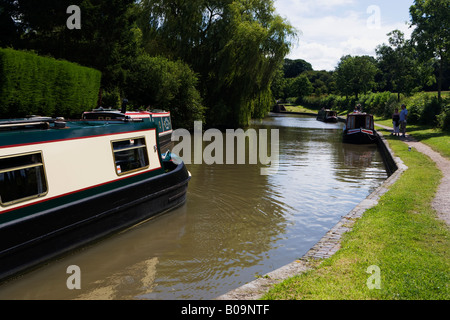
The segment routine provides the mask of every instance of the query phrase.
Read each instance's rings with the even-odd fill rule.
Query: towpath
[[[434,161],[441,172],[442,172],[443,176],[432,204],[433,208],[437,211],[438,218],[446,222],[447,226],[450,226],[450,160],[442,156],[442,155],[423,143],[417,141],[407,133],[405,137],[400,137],[400,140],[420,152],[430,157]],[[375,123],[376,126],[392,131],[393,129],[392,127],[386,126],[379,124]]]

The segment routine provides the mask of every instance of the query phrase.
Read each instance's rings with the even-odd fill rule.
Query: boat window
[[[116,171],[117,175],[121,175],[139,170],[149,167],[149,161],[147,149],[144,136],[140,138],[136,138],[117,141],[113,141],[112,144]]]
[[[350,129],[354,129],[355,127],[355,117],[351,116],[349,116],[348,119],[347,124],[347,128]]]
[[[371,118],[370,116],[366,116],[366,124],[365,128],[370,129],[372,129],[372,123]]]
[[[357,116],[359,117],[354,117],[356,118],[355,123],[355,127],[353,127],[358,129],[360,128],[365,128],[365,117],[361,116]]]
[[[41,152],[36,153],[24,154],[0,158],[0,202],[2,206],[5,206],[43,196],[48,192],[44,166]]]

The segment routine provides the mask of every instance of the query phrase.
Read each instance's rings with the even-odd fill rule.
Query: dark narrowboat
[[[0,120],[0,281],[73,249],[182,205],[185,201],[190,174],[182,161],[168,152],[161,154],[157,125],[150,118],[128,119],[117,119],[113,121],[92,121],[88,120],[66,121],[59,119],[38,117],[12,120]]]
[[[319,111],[316,119],[320,121],[332,123],[336,123],[338,122],[337,113],[334,111],[327,109],[323,109]]]
[[[370,114],[356,112],[348,114],[343,133],[343,142],[347,143],[362,144],[368,144],[377,143],[378,135],[374,128],[374,123],[373,116]]]

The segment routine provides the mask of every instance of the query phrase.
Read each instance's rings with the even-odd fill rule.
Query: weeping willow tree
[[[246,126],[251,118],[264,116],[269,110],[273,100],[270,86],[276,73],[290,49],[292,41],[295,37],[295,30],[282,18],[276,14],[273,1],[261,0],[143,0],[135,7],[139,12],[139,26],[143,33],[143,41],[145,49],[150,55],[163,55],[174,60],[179,59],[189,64],[199,76],[199,87],[206,109],[206,120],[209,126]]]

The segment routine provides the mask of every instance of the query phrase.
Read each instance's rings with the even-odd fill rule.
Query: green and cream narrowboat
[[[0,279],[5,279],[63,253],[183,204],[185,200],[190,174],[179,157],[172,157],[170,153],[161,154],[157,124],[148,118],[128,119],[119,119],[112,121],[67,121],[43,117],[0,121]]]

